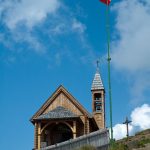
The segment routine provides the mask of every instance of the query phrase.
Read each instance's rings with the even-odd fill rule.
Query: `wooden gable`
[[[48,113],[48,112],[53,110],[58,107],[61,106],[69,110],[78,116],[85,116],[89,118],[91,117],[89,113],[86,110],[72,95],[61,85],[62,86],[59,86],[57,90],[53,93],[51,97],[48,98],[48,99],[39,110],[35,113],[31,119],[31,122],[34,122],[34,118],[35,119],[41,115],[44,114]]]

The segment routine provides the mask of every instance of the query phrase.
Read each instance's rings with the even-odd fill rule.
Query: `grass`
[[[148,138],[143,138],[142,140],[137,143],[137,146],[138,148],[145,147],[145,143],[146,144],[150,143],[150,139]]]
[[[135,148],[141,148],[145,147],[146,144],[150,143],[150,138],[147,138],[143,136],[140,140],[139,138],[139,141],[134,140],[132,141],[133,140],[128,140],[124,139],[124,142],[119,142],[121,143],[117,142],[114,142],[110,148],[109,150],[130,150],[134,147]]]

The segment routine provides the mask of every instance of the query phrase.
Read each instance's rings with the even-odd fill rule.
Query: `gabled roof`
[[[101,77],[99,71],[99,69],[96,70],[96,71],[92,85],[91,90],[99,90],[104,89],[104,88]]]
[[[74,105],[85,115],[90,118],[92,117],[90,113],[74,98],[61,84],[56,90],[47,100],[41,107],[32,117],[30,120],[31,122],[35,121],[33,120],[39,117],[39,116],[43,114],[43,113],[48,107],[55,99],[62,91],[64,95],[65,94]]]
[[[77,118],[78,116],[69,110],[61,106],[59,106],[57,107],[51,111],[48,112],[48,113],[40,115],[41,116],[37,117],[38,121],[40,118],[40,120],[45,119],[56,119],[71,118]]]

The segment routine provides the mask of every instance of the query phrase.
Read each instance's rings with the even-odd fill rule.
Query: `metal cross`
[[[98,60],[96,61],[97,65],[97,68],[99,68],[100,60]]]
[[[127,116],[125,122],[122,123],[125,124],[126,124],[127,130],[127,135],[126,135],[128,139],[129,135],[129,128],[128,127],[129,123],[133,122],[131,121],[129,121]]]

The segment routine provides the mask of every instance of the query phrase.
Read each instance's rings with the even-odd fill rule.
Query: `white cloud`
[[[122,137],[126,137],[127,131],[126,125],[124,124],[116,124],[113,128],[113,132],[114,138],[118,140],[119,139],[124,138]],[[130,125],[129,126],[129,131],[130,133],[133,127]]]
[[[63,34],[65,34],[67,32],[66,29],[66,23],[59,23],[59,24],[54,27],[55,28],[50,29],[50,32],[56,35]]]
[[[47,16],[48,14],[52,14],[53,13],[59,8],[60,4],[58,0],[21,0],[22,1],[14,0],[6,0],[8,1],[4,1],[0,2],[1,3],[0,8],[1,20],[2,18],[5,24],[6,24],[8,28],[12,29],[16,28],[17,25],[21,23],[23,23],[28,27],[30,28],[44,20]]]
[[[75,19],[74,18],[72,25],[72,29],[76,31],[77,31],[82,34],[85,30],[86,29],[85,25]]]
[[[18,51],[20,52],[24,51],[28,53],[29,52],[34,52],[43,56],[47,59],[47,57],[53,59],[49,62],[56,62],[56,65],[60,65],[64,58],[64,57],[74,62],[74,57],[78,58],[82,63],[87,63],[92,62],[95,56],[89,43],[87,39],[85,31],[87,26],[81,22],[81,21],[77,19],[76,12],[78,10],[73,10],[69,7],[64,4],[63,1],[57,0],[5,0],[7,1],[0,0],[0,24],[3,28],[2,32],[3,32],[0,36],[0,43],[2,43],[7,50],[12,49],[14,53]],[[80,49],[80,53],[77,52],[77,48]],[[62,48],[65,53],[66,54],[62,53]]]
[[[120,2],[115,4],[112,9],[116,14],[117,15],[116,20],[115,28],[116,30],[115,34],[116,38],[112,43],[112,61],[113,65],[117,70],[122,71],[125,76],[130,78],[131,88],[131,94],[132,100],[130,101],[135,101],[140,102],[142,97],[143,100],[145,98],[143,94],[145,90],[149,89],[150,85],[148,82],[150,79],[149,72],[150,74],[150,58],[149,60],[150,52],[150,41],[149,43],[150,35],[150,29],[149,31],[150,23],[150,4],[149,0],[124,0]]]
[[[132,135],[136,132],[142,130],[144,130],[150,128],[150,105],[146,104],[145,104],[140,107],[135,108],[131,113],[130,118],[131,116],[131,121],[132,121],[129,125],[129,131],[130,135]],[[119,139],[126,137],[127,132],[126,127],[126,125],[122,124],[117,124],[113,127],[114,137],[114,138],[118,140]]]
[[[59,18],[57,15],[57,21],[58,19],[59,23],[57,22],[50,30],[50,32],[54,34],[55,35],[63,35],[69,33],[77,33],[78,36],[80,36],[84,35],[84,33],[86,29],[85,23],[84,25],[81,21],[77,20],[75,17],[71,17],[65,16],[67,17],[62,16],[64,17],[60,16]]]
[[[141,130],[142,130],[150,128],[150,106],[147,104],[145,104],[140,107],[138,107],[135,109],[134,110],[131,114],[132,121],[132,125],[135,126],[139,126]]]
[[[150,53],[150,41],[149,43],[150,36],[150,32],[149,28],[150,24],[150,6],[142,3],[141,0],[131,0],[133,1],[127,0],[125,0],[121,2],[115,5],[114,4],[113,10],[117,13],[116,24],[116,30],[118,34],[119,38],[116,43],[115,41],[113,47],[113,49],[112,58],[113,56],[113,62],[115,66],[119,69],[124,69],[128,71],[141,71],[145,70],[149,71],[150,69],[150,61],[149,57]],[[145,1],[146,3],[146,0],[142,0],[143,2]]]

